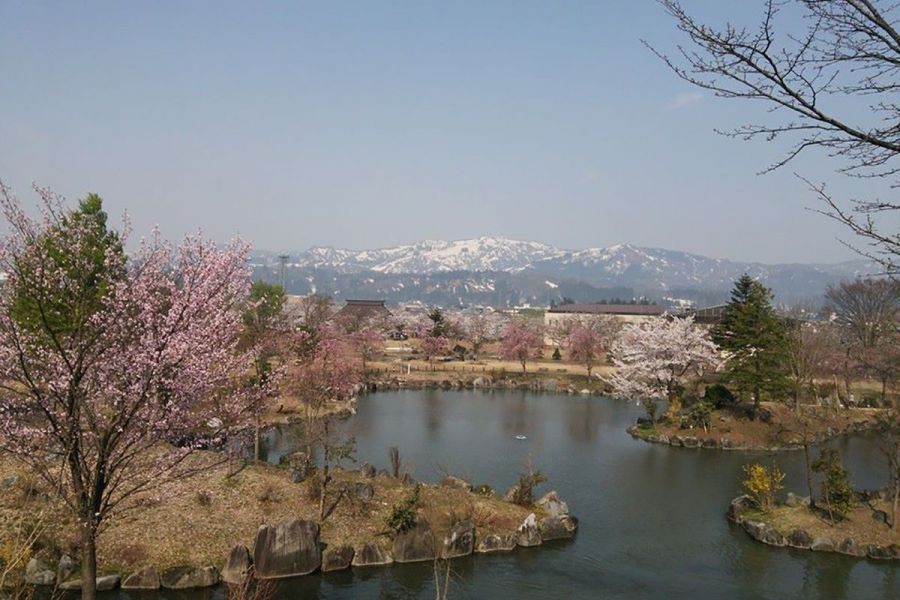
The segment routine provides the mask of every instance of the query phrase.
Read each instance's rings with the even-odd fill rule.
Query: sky
[[[757,175],[785,150],[773,144],[740,142],[713,133],[754,120],[764,107],[713,97],[682,82],[640,43],[643,38],[665,52],[684,41],[660,6],[651,0],[528,2],[121,2],[0,0],[0,178],[26,204],[35,204],[34,181],[74,200],[97,191],[114,217],[127,210],[136,236],[156,225],[172,240],[199,229],[220,242],[238,234],[262,249],[290,253],[316,244],[362,249],[433,239],[459,239],[487,235],[539,241],[569,249],[626,243],[688,251],[710,256],[761,262],[833,262],[855,257],[838,240],[846,231],[812,210],[817,204],[795,171],[845,194],[866,193],[869,182],[850,182],[834,173],[835,164],[825,156],[810,154],[774,174]],[[754,21],[756,2],[695,0],[684,4],[713,20]]]

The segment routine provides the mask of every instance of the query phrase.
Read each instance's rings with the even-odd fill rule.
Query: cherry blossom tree
[[[505,326],[501,335],[500,356],[506,360],[515,360],[521,364],[523,373],[526,373],[526,365],[528,361],[538,357],[543,347],[543,336],[540,327],[529,323],[523,319],[512,319]]]
[[[497,340],[500,336],[504,323],[504,319],[496,313],[490,312],[481,312],[483,313],[466,314],[461,316],[458,321],[459,327],[462,337],[470,343],[472,347],[472,353],[477,360],[483,346],[487,343]]]
[[[82,549],[82,598],[96,598],[96,537],[110,517],[134,507],[138,497],[223,460],[219,454],[205,453],[191,457],[197,449],[223,439],[251,419],[260,389],[242,380],[250,365],[250,353],[236,351],[243,319],[239,308],[247,298],[250,281],[246,261],[248,245],[234,241],[223,250],[197,236],[187,238],[176,250],[155,235],[143,243],[124,269],[97,270],[98,262],[108,265],[121,264],[121,257],[109,247],[97,257],[96,231],[69,217],[62,200],[46,189],[35,188],[42,200],[43,218],[29,219],[11,192],[0,183],[0,202],[10,231],[0,247],[0,267],[9,277],[0,292],[0,449],[17,457],[53,488],[78,519]],[[14,308],[25,297],[37,316],[64,309],[57,319],[22,319]],[[118,273],[100,284],[95,275],[111,271]]]
[[[594,318],[576,322],[573,326],[566,340],[567,345],[571,359],[586,367],[588,380],[591,378],[593,368],[598,364],[602,354],[608,350],[620,328],[619,322],[611,318]]]
[[[429,363],[436,356],[440,355],[446,350],[447,342],[447,338],[442,335],[435,335],[428,333],[422,338],[421,347]]]
[[[355,358],[352,341],[336,327],[325,324],[315,334],[315,345],[310,352],[301,357],[301,365],[294,383],[304,407],[304,426],[308,460],[313,456],[315,447],[322,450],[322,471],[319,502],[320,518],[324,520],[328,513],[326,507],[331,461],[349,457],[355,446],[353,439],[333,440],[327,408],[330,402],[346,400],[351,397],[355,389],[363,380],[362,368]],[[308,336],[308,332],[300,332],[300,336]]]
[[[366,372],[367,361],[372,360],[382,349],[382,345],[384,338],[381,328],[366,326],[352,333],[348,336],[350,341],[361,361],[362,376],[364,376]]]
[[[679,394],[687,377],[700,376],[705,372],[719,368],[721,364],[716,345],[710,340],[706,331],[694,326],[693,317],[681,319],[665,315],[650,321],[627,325],[612,346],[611,355],[617,372],[608,379],[616,397],[648,401],[668,400],[668,415],[673,418],[681,408]]]

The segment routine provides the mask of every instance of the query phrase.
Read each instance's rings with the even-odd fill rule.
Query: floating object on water
[[[525,440],[528,438],[524,435],[520,434],[515,436],[515,439],[520,440]]]

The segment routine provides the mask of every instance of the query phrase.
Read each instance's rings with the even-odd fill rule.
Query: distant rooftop
[[[549,308],[550,313],[604,314],[611,315],[646,315],[650,316],[663,314],[666,310],[662,307],[657,305],[633,304],[564,304]]]
[[[348,299],[343,307],[337,312],[336,316],[339,320],[352,321],[357,322],[374,318],[387,317],[391,315],[390,311],[386,308],[384,300]]]

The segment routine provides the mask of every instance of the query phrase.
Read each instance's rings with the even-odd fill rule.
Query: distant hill
[[[317,246],[290,256],[286,276],[289,293],[322,292],[340,299],[351,297],[378,297],[393,302],[413,300],[445,305],[477,303],[502,306],[526,303],[545,304],[567,297],[582,303],[614,298],[646,297],[664,302],[679,298],[705,304],[725,300],[734,280],[745,272],[772,288],[779,302],[819,301],[827,285],[846,279],[877,272],[875,266],[861,259],[834,264],[776,264],[748,263],[706,257],[679,251],[624,245],[570,251],[540,243],[488,237],[455,241],[425,241],[397,247],[358,251]],[[276,255],[260,251],[252,257],[256,277],[274,280],[279,272]]]

